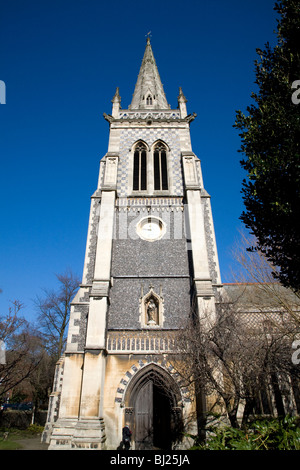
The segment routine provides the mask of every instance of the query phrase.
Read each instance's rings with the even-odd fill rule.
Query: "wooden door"
[[[148,449],[152,449],[153,445],[153,383],[150,379],[139,391],[136,399],[135,406],[135,448],[138,450]]]

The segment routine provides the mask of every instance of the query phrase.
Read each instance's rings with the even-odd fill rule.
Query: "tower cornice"
[[[157,122],[169,121],[186,122],[190,123],[196,118],[197,114],[195,113],[190,114],[182,118],[179,110],[156,110],[152,111],[146,110],[133,110],[129,109],[120,111],[118,117],[114,117],[114,116],[103,113],[104,118],[110,123],[114,122],[135,121],[149,121],[149,120]]]

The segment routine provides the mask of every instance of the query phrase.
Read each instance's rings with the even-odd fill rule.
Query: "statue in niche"
[[[151,297],[147,305],[147,324],[150,325],[156,325],[157,323],[158,313],[158,309],[156,304],[153,298]]]

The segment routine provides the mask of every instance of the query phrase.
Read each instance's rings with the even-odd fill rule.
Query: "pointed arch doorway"
[[[179,388],[175,381],[170,377],[168,373],[158,366],[151,364],[138,373],[131,382],[126,393],[126,401],[127,407],[124,412],[127,412],[125,419],[130,425],[133,432],[133,438],[136,450],[146,450],[159,449],[166,450],[171,449],[175,441],[179,441],[182,428],[182,408],[178,405],[181,397]]]

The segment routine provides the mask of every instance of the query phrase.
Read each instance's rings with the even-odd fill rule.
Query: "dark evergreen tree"
[[[241,131],[241,151],[246,156],[240,163],[247,172],[247,177],[243,182],[242,191],[245,209],[240,218],[257,239],[258,247],[277,268],[276,276],[283,285],[290,287],[296,291],[300,291],[300,191],[300,31],[300,0],[284,0],[273,7],[280,15],[277,27],[277,44],[272,48],[268,42],[263,50],[257,49],[258,58],[255,62],[257,92],[251,95],[255,103],[247,107],[247,115],[238,110],[234,127]]]

